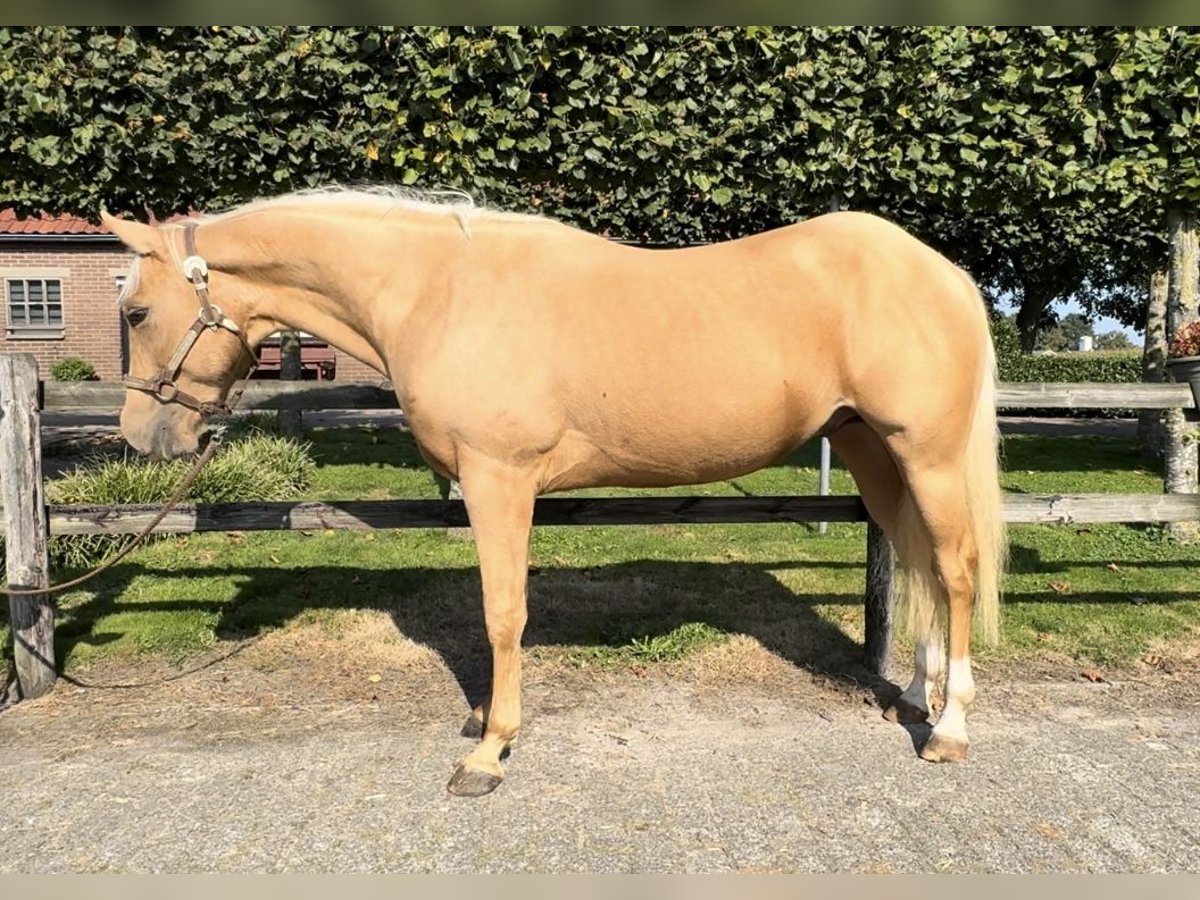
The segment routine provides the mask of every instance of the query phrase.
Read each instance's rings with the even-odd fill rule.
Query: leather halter
[[[184,223],[184,248],[187,255],[182,264],[183,274],[192,284],[200,303],[198,316],[182,338],[168,362],[151,379],[141,379],[126,375],[122,380],[127,389],[139,390],[151,394],[163,403],[176,403],[197,411],[203,416],[230,413],[229,404],[201,400],[181,390],[175,382],[187,356],[203,332],[223,329],[236,336],[251,360],[251,373],[257,366],[257,357],[240,328],[210,300],[207,286],[208,268],[206,261],[198,254],[195,240],[196,222]]]

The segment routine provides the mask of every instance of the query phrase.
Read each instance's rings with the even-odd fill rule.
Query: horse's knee
[[[486,630],[489,642],[494,650],[509,651],[519,646],[528,618],[524,603],[519,606],[487,617]]]

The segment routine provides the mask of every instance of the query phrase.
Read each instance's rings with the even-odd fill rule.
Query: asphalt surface
[[[178,682],[123,691],[80,689],[64,684],[48,699],[22,703],[0,714],[1,872],[1195,872],[1200,834],[1200,707],[1163,701],[1162,687],[1070,681],[1021,684],[981,682],[971,721],[972,756],[960,765],[921,762],[914,750],[924,733],[885,723],[871,700],[844,688],[828,689],[803,671],[757,684],[719,686],[657,676],[577,674],[566,684],[534,673],[527,690],[527,726],[508,764],[508,778],[493,795],[474,801],[450,797],[443,788],[454,760],[471,746],[456,733],[466,706],[446,670],[392,673],[360,697],[300,699],[285,680],[218,666]]]

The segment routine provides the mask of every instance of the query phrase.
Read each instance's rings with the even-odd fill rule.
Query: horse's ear
[[[102,210],[100,216],[103,225],[111,231],[131,250],[141,255],[162,255],[165,248],[160,232],[152,226],[131,220],[119,219]]]

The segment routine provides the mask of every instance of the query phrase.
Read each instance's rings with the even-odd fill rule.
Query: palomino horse
[[[532,509],[539,493],[594,486],[661,486],[727,480],[775,462],[814,435],[826,434],[856,480],[868,510],[894,544],[900,570],[897,583],[917,640],[915,676],[887,715],[895,721],[922,721],[944,676],[944,707],[921,756],[934,761],[960,760],[968,750],[965,711],[975,695],[969,655],[972,610],[984,636],[995,636],[1004,541],[997,464],[993,356],[984,307],[972,280],[942,256],[896,227],[871,215],[840,212],[740,240],[698,248],[654,251],[623,246],[546,218],[486,211],[466,203],[332,190],[256,202],[221,215],[154,227],[104,215],[104,222],[137,256],[120,307],[130,326],[131,372],[121,422],[125,438],[140,451],[170,458],[196,451],[206,413],[219,410],[233,382],[247,371],[249,348],[285,327],[310,332],[389,376],[421,451],[433,470],[460,482],[478,550],[493,671],[490,699],[472,715],[483,738],[457,767],[447,787],[455,794],[482,795],[503,779],[501,760],[521,722],[520,670]]]

